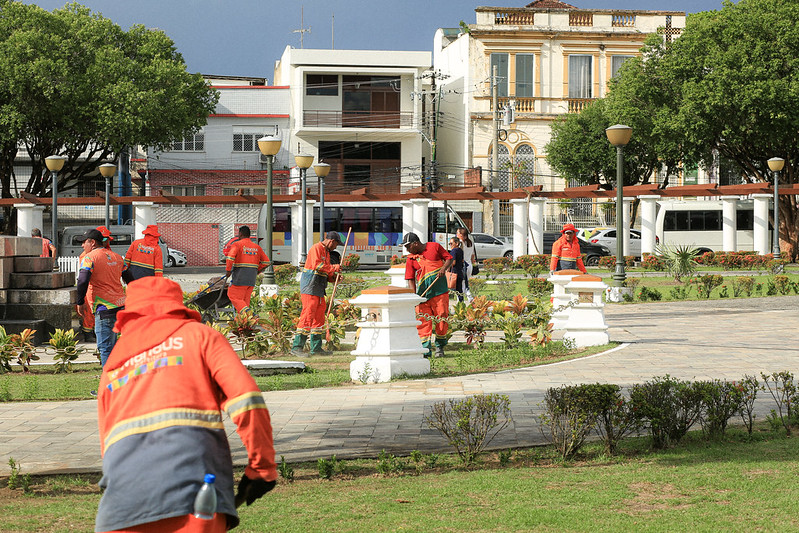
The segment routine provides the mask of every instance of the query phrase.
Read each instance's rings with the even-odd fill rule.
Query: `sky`
[[[279,59],[286,46],[301,48],[301,35],[303,48],[432,51],[434,32],[441,27],[457,27],[461,20],[470,24],[475,23],[475,6],[522,7],[531,0],[503,1],[494,3],[483,0],[183,0],[80,0],[80,4],[100,13],[126,29],[135,23],[162,30],[173,40],[187,64],[188,71],[211,75],[266,77],[272,81],[275,61]],[[626,9],[684,11],[688,13],[721,9],[723,0],[568,0],[570,4],[582,9]],[[49,10],[64,7],[66,0],[22,0]],[[311,30],[301,34],[294,31],[301,28]]]

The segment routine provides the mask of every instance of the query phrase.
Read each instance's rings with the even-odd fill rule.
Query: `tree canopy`
[[[190,135],[199,130],[215,107],[219,94],[206,84],[201,75],[188,73],[184,62],[171,39],[161,31],[135,25],[126,31],[110,20],[76,3],[51,12],[14,0],[0,0],[0,176],[3,197],[15,196],[13,168],[18,146],[24,146],[31,158],[32,170],[26,184],[19,176],[20,190],[39,195],[47,194],[51,183],[44,171],[44,158],[55,153],[67,158],[63,173],[59,173],[59,190],[74,188],[81,181],[95,175],[97,165],[115,157],[126,146],[143,145],[164,148],[172,141]]]

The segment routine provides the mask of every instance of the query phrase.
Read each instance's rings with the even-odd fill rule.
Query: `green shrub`
[[[523,270],[528,275],[533,278],[537,277],[541,273],[549,268],[550,255],[538,254],[536,255],[523,255],[518,257],[513,264],[513,268],[517,268]]]
[[[708,299],[714,289],[722,284],[724,279],[723,276],[716,274],[707,274],[691,278],[689,282],[697,286],[698,297]]]
[[[619,386],[614,384],[601,384],[585,385],[582,390],[588,396],[587,400],[590,411],[594,413],[596,430],[605,446],[605,451],[610,455],[614,454],[621,439],[627,435],[637,431],[639,427],[639,423],[632,410],[631,404],[623,395]]]
[[[702,411],[702,398],[698,388],[689,382],[674,379],[667,375],[639,384],[633,385],[630,394],[632,408],[640,422],[649,429],[654,448],[662,448],[678,442],[698,419]]]
[[[510,401],[506,395],[490,394],[485,395],[481,394],[467,397],[460,400],[453,399],[443,402],[437,402],[431,407],[431,415],[424,417],[430,428],[439,430],[447,439],[449,444],[454,447],[464,464],[471,464],[479,454],[493,439],[502,430],[511,422]]]
[[[739,297],[744,296],[750,297],[754,288],[755,280],[752,276],[739,276],[734,278],[732,282],[733,294],[734,297]]]
[[[690,285],[684,285],[671,288],[669,293],[672,299],[677,300],[685,300],[690,292]]]
[[[278,465],[278,471],[281,477],[286,480],[290,482],[294,481],[295,475],[294,468],[289,464],[285,461],[285,457],[282,454],[280,457],[280,461]]]
[[[475,278],[469,278],[468,282],[469,284],[469,291],[471,292],[472,296],[476,298],[478,296],[483,292],[486,286],[486,281],[481,279]]]
[[[642,259],[642,267],[647,270],[658,271],[666,271],[666,264],[662,257],[654,254],[643,254]]]
[[[495,280],[497,276],[511,267],[513,261],[509,258],[504,257],[484,259],[481,271],[485,274],[487,279]]]
[[[382,449],[378,456],[377,465],[377,472],[385,476],[402,473],[406,466],[405,462],[398,459],[395,455],[387,453],[385,449]]]
[[[760,385],[756,377],[745,375],[741,382],[737,384],[742,396],[742,402],[740,414],[750,436],[753,431],[754,420],[756,416],[754,412],[754,405],[757,398],[757,393],[760,389]]]
[[[339,468],[339,461],[334,454],[330,459],[319,458],[317,462],[318,471],[320,478],[325,479],[331,479],[338,472]]]
[[[529,280],[527,285],[530,295],[535,296],[539,296],[548,295],[552,294],[554,287],[553,283],[544,278],[540,278],[534,277]]]
[[[788,436],[791,435],[792,426],[796,425],[799,421],[799,408],[796,404],[799,399],[799,392],[795,383],[793,374],[787,370],[780,372],[775,372],[771,374],[761,373],[761,378],[764,380],[760,390],[768,391],[777,405],[777,409],[772,411],[770,419],[774,422],[772,425],[783,426]]]
[[[576,386],[564,386],[547,389],[542,405],[545,411],[538,417],[541,423],[540,430],[555,448],[562,460],[569,460],[580,450],[595,424],[597,418],[588,394],[585,389],[589,385],[578,385]]]
[[[643,302],[652,301],[660,301],[662,298],[662,293],[658,290],[653,288],[649,288],[645,286],[642,286],[638,294],[639,300]]]
[[[281,265],[274,266],[274,274],[277,285],[286,285],[294,283],[297,272],[297,268],[291,264],[285,264]]]
[[[711,438],[718,438],[724,435],[727,426],[730,419],[742,410],[744,401],[744,395],[740,386],[735,383],[719,380],[698,382],[694,384],[701,396],[703,407],[703,412],[700,417],[700,422],[704,432]]]
[[[356,271],[359,265],[360,257],[358,254],[349,254],[341,260],[341,267],[342,271],[349,272]]]
[[[788,295],[792,289],[790,279],[785,275],[775,275],[773,278],[773,282],[777,291],[782,295]]]

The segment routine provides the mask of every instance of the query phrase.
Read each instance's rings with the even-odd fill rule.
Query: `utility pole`
[[[500,125],[498,111],[498,87],[497,78],[498,70],[495,64],[492,69],[491,85],[492,91],[492,125],[493,135],[491,172],[489,178],[489,190],[492,191],[497,187],[499,180],[498,158],[499,146],[499,131]],[[486,227],[486,232],[490,234],[497,235],[499,228],[499,200],[492,200],[487,205]]]

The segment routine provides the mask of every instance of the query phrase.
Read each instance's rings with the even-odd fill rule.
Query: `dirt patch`
[[[672,484],[659,484],[643,482],[630,484],[629,489],[636,493],[636,497],[623,501],[623,508],[620,512],[631,515],[636,515],[661,510],[670,509],[685,509],[690,507],[690,504],[680,502],[687,496],[679,493]]]

